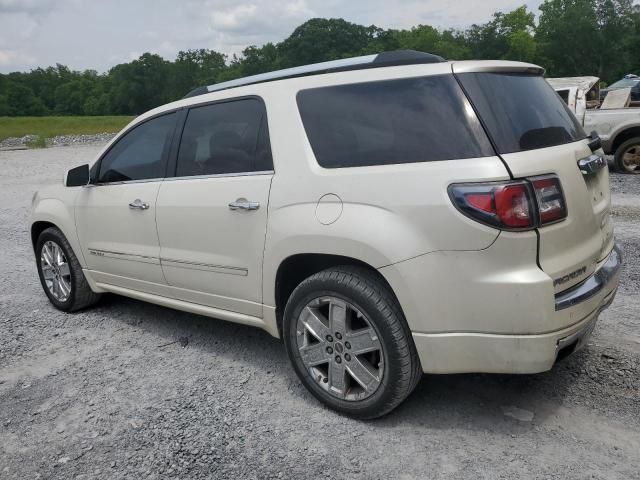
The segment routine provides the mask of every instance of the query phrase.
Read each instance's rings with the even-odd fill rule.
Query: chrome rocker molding
[[[584,301],[595,295],[606,287],[617,274],[622,264],[622,253],[618,245],[616,244],[604,264],[594,274],[578,285],[568,290],[555,295],[555,310],[557,311],[565,309]]]

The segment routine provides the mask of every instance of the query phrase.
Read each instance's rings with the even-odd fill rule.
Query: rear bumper
[[[560,355],[567,354],[580,349],[586,342],[595,326],[599,313],[611,303],[617,290],[613,290],[604,300],[603,305],[590,315],[571,327],[554,332],[536,335],[502,335],[475,333],[413,334],[413,338],[421,360],[425,373],[469,373],[473,372],[522,374],[543,372],[551,369]]]
[[[622,254],[619,247],[616,243],[613,249],[606,260],[594,274],[581,283],[564,292],[559,293],[555,297],[555,309],[557,311],[572,307],[589,299],[597,295],[604,290],[610,289],[612,282],[617,282],[620,268],[622,264]]]
[[[610,304],[616,293],[622,259],[620,249],[616,245],[607,258],[601,262],[593,275],[583,282],[567,291],[554,295],[551,278],[536,267],[529,269],[527,255],[510,255],[506,273],[501,271],[500,258],[488,249],[482,252],[457,252],[447,255],[427,256],[416,265],[412,264],[386,271],[390,284],[394,287],[411,328],[414,341],[425,373],[461,373],[476,372],[499,373],[535,373],[549,370],[559,357],[582,346],[594,327],[600,312]],[[455,274],[450,282],[418,282],[418,277],[429,271],[443,271],[447,266]],[[410,281],[403,283],[407,290],[396,290],[395,285],[408,277]],[[522,258],[523,265],[512,266],[513,260]],[[413,291],[413,297],[407,297],[406,291]]]

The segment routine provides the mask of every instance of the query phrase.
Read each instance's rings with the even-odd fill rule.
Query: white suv
[[[135,119],[88,165],[69,170],[64,184],[47,188],[34,195],[31,234],[41,282],[50,301],[60,310],[75,311],[95,303],[103,291],[256,327],[282,339],[297,374],[312,394],[331,407],[358,418],[372,418],[389,412],[407,397],[424,373],[496,372],[529,373],[549,370],[557,359],[580,347],[593,329],[598,313],[614,299],[622,259],[613,237],[608,173],[597,138],[588,137],[535,65],[500,61],[446,62],[437,56],[402,50],[297,68],[201,88],[179,101],[155,109]]]

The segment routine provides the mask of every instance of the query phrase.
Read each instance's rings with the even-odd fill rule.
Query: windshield
[[[616,82],[609,86],[610,89],[615,89],[619,88],[632,87],[636,85],[640,82],[640,79],[623,79]]]
[[[586,138],[585,132],[561,98],[541,76],[525,74],[489,72],[491,73],[464,73],[457,76],[477,111],[498,152],[502,154],[542,148],[575,142]]]

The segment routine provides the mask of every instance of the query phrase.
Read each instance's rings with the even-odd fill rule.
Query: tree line
[[[596,75],[606,82],[611,82],[628,73],[640,73],[640,7],[631,0],[546,0],[540,7],[540,13],[536,23],[535,14],[523,6],[507,13],[496,12],[485,24],[475,24],[465,29],[440,29],[427,25],[419,25],[409,29],[384,29],[374,26],[363,26],[340,19],[313,18],[298,27],[282,42],[248,47],[239,55],[230,58],[221,53],[207,49],[180,51],[174,61],[167,61],[157,54],[145,53],[135,60],[115,66],[102,75],[93,70],[74,71],[63,65],[0,75],[0,116],[47,115],[133,115],[182,97],[193,88],[260,73],[312,63],[399,49],[410,49],[438,54],[448,59],[504,59],[532,62],[546,67],[548,76]]]

